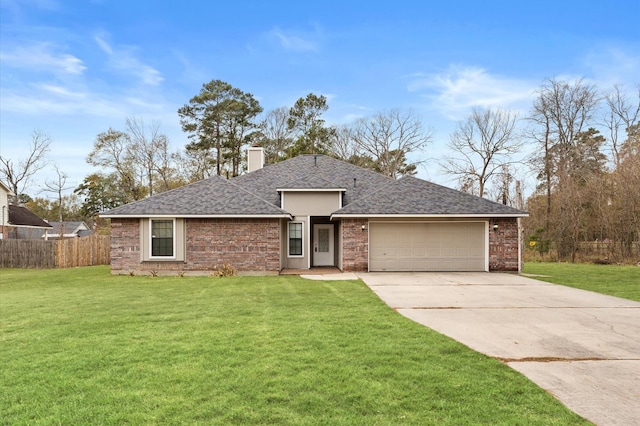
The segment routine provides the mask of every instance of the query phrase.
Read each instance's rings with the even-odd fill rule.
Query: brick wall
[[[182,262],[160,261],[141,262],[140,250],[139,223],[138,219],[112,219],[111,232],[111,268],[113,273],[174,273],[185,272],[208,273],[225,264],[229,264],[240,272],[252,272],[271,273],[280,271],[280,224],[278,219],[185,219],[186,233],[186,260]],[[517,218],[498,218],[489,220],[489,271],[518,271],[518,235]],[[363,225],[368,228],[367,219],[344,219],[341,224],[342,234],[342,267],[344,271],[368,271],[368,229],[362,230]],[[498,231],[493,230],[493,224],[498,224]]]
[[[519,261],[518,252],[519,248],[517,218],[498,218],[489,220],[489,271],[519,271]],[[493,225],[498,224],[498,229],[494,232]]]
[[[239,272],[278,272],[280,268],[280,228],[279,219],[185,219],[185,261],[141,261],[140,248],[139,219],[112,219],[111,230],[112,235],[111,254],[111,265],[112,273],[126,274],[131,273],[210,273],[225,264],[229,264]]]
[[[135,219],[111,219],[111,267],[112,273],[128,273],[140,267],[140,238],[139,233],[140,229],[139,220]]]
[[[519,271],[518,242],[518,227],[516,218],[498,218],[489,220],[489,271]],[[359,219],[343,219],[342,224],[343,256],[343,271],[368,271],[368,230],[362,231],[362,225],[368,226],[367,220]],[[498,231],[493,230],[493,224],[498,224]]]
[[[366,219],[342,219],[342,242],[343,246],[342,255],[342,269],[349,272],[364,271],[368,271],[368,223]],[[364,224],[365,230],[361,230]]]

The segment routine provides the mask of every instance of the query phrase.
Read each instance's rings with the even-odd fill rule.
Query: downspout
[[[2,208],[2,233],[0,237],[2,239],[4,239],[5,227],[5,211],[7,207],[3,205]]]
[[[518,217],[517,220],[518,243],[518,273],[521,273],[523,268],[523,231],[520,217]]]

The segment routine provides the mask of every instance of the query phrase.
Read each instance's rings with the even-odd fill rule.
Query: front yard
[[[111,277],[107,266],[56,270],[0,270],[0,416],[2,424],[289,424],[301,425],[496,424],[588,424],[530,381],[501,363],[473,351],[403,317],[387,307],[361,281],[309,281],[293,276],[210,278]]]

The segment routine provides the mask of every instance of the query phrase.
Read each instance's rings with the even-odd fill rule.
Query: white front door
[[[314,227],[314,231],[313,266],[334,266],[334,224],[316,224]]]

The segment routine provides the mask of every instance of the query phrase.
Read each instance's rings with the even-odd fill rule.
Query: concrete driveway
[[[512,274],[484,273],[363,273],[358,275],[383,301],[403,315],[452,338],[479,352],[501,360],[551,393],[570,409],[598,425],[640,425],[640,303],[595,293],[547,283]]]

